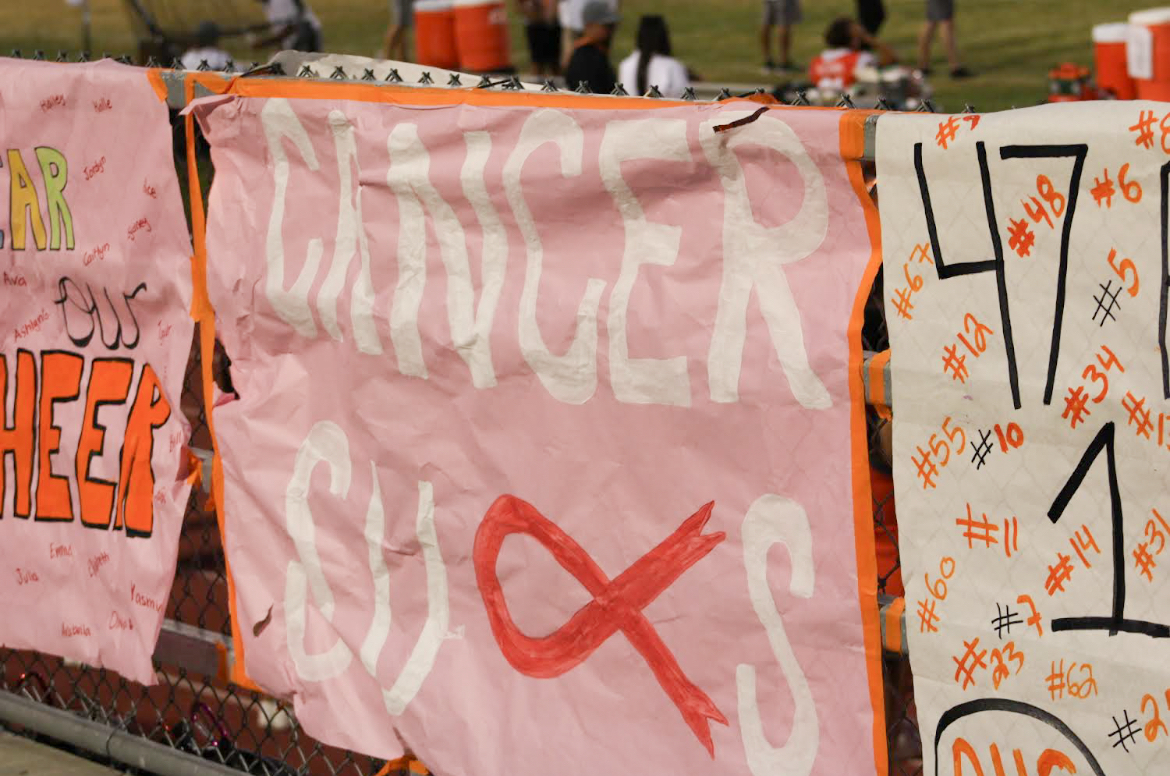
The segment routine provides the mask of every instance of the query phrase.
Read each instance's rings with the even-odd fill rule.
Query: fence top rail
[[[303,54],[296,52],[280,52],[266,63],[250,62],[246,67],[231,60],[220,70],[214,70],[205,62],[190,72],[177,59],[168,64],[151,58],[141,67],[158,71],[166,88],[168,107],[181,111],[187,104],[185,85],[189,72],[201,74],[194,90],[196,99],[216,94],[205,84],[217,82],[225,87],[232,79],[242,77],[272,80],[350,83],[399,88],[479,89],[589,95],[595,97],[654,99],[666,100],[656,86],[652,86],[645,95],[630,95],[620,85],[610,94],[594,94],[584,84],[572,90],[560,88],[551,80],[523,80],[517,75],[499,76],[479,75],[422,66],[416,64],[338,55]],[[686,102],[714,102],[763,96],[770,93],[764,87],[741,84],[704,84],[696,87],[688,87],[681,99]],[[82,63],[103,59],[110,59],[130,67],[138,67],[127,55],[115,56],[105,52],[96,57],[85,51],[75,54],[61,50],[51,57],[40,49],[27,56],[16,48],[5,58],[26,59],[64,63]],[[866,119],[864,161],[873,161],[876,148],[877,114]],[[788,102],[778,99],[776,104],[798,107],[810,106],[800,92],[795,100]],[[844,97],[836,108],[848,109],[854,106]]]

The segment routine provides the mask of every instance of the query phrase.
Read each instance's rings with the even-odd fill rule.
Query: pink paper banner
[[[214,98],[197,108],[212,146],[216,174],[208,213],[209,287],[239,398],[215,410],[225,477],[226,542],[249,675],[268,690],[294,699],[298,720],[323,741],[388,758],[409,746],[438,774],[747,773],[874,774],[874,724],[855,557],[846,329],[871,249],[862,210],[839,153],[838,112],[774,111],[727,133],[713,129],[756,112],[754,103],[609,111],[604,100],[581,101],[582,109],[543,108],[540,97],[516,98],[516,106],[411,105],[411,90],[400,90],[393,105],[325,100]]]
[[[0,60],[0,124],[4,141],[0,186],[8,200],[0,210],[0,365],[2,488],[0,499],[0,646],[36,649],[115,670],[144,684],[155,681],[151,658],[175,572],[178,539],[189,488],[179,473],[189,429],[178,408],[191,339],[189,241],[171,155],[171,137],[166,109],[142,71],[114,64],[68,65]]]

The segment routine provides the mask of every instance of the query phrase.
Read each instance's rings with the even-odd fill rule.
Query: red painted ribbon
[[[495,639],[508,662],[521,673],[538,678],[555,678],[577,666],[620,629],[650,667],[662,688],[675,704],[688,725],[713,758],[714,748],[708,720],[729,724],[710,698],[686,677],[676,659],[641,611],[726,537],[723,532],[706,535],[701,533],[711,516],[715,502],[709,503],[685,521],[676,531],[611,581],[579,544],[527,502],[507,494],[494,501],[476,532],[473,555],[477,580]],[[542,544],[565,570],[576,577],[594,598],[575,613],[563,626],[548,636],[533,638],[520,631],[510,614],[495,566],[505,538],[512,534],[528,535]]]

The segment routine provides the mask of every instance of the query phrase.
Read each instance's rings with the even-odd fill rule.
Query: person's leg
[[[533,72],[539,76],[551,76],[556,74],[560,53],[559,49],[560,29],[546,22],[532,21],[526,27],[526,33],[529,47],[530,58]]]
[[[561,64],[563,56],[563,38],[561,25],[555,21],[551,21],[548,26],[548,35],[549,51],[547,57],[547,64],[548,74],[554,76],[560,75],[562,68]]]
[[[919,50],[918,65],[920,70],[928,70],[930,61],[930,52],[934,35],[937,28],[937,23],[929,20],[925,24],[919,38]]]
[[[539,76],[543,74],[543,64],[540,60],[539,43],[539,33],[537,29],[537,23],[529,20],[525,25],[525,32],[529,55],[530,69],[532,73]]]
[[[949,65],[952,70],[956,70],[961,66],[959,60],[955,38],[954,20],[952,18],[945,21],[941,22],[941,30]]]
[[[781,8],[780,31],[779,37],[780,49],[780,64],[786,69],[791,69],[793,65],[791,53],[794,26],[802,20],[802,11],[800,0],[784,0]]]
[[[562,69],[567,68],[569,60],[572,56],[574,49],[574,44],[580,32],[567,27],[562,27],[561,39],[562,41],[562,47],[560,65]]]
[[[384,53],[386,58],[392,60],[403,61],[405,58],[403,50],[403,44],[405,36],[405,29],[400,25],[393,25],[388,31],[386,39]]]
[[[401,61],[407,62],[412,61],[411,48],[411,44],[414,24],[413,13],[413,0],[400,0],[401,14],[400,24],[401,28],[401,38],[400,42],[401,56]]]
[[[386,34],[382,54],[387,59],[405,61],[405,53],[403,45],[406,34],[404,27],[406,20],[403,16],[402,3],[398,0],[391,0],[390,12],[392,17]]]
[[[944,4],[946,13],[945,18],[941,20],[943,37],[950,68],[950,74],[952,78],[966,78],[974,74],[962,64],[958,53],[956,41],[954,13],[955,0],[941,0]]]
[[[773,57],[772,37],[774,28],[781,22],[778,16],[780,6],[778,0],[766,0],[763,4],[763,15],[761,23],[760,41],[763,57],[763,71],[768,72],[774,69],[776,61]]]

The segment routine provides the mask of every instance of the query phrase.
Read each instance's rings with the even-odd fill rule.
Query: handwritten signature
[[[87,266],[95,260],[103,260],[110,248],[110,243],[104,243],[104,244],[95,248],[91,251],[85,253],[83,257],[83,265]]]
[[[66,103],[66,97],[62,94],[56,94],[44,99],[40,103],[40,107],[43,112],[47,112],[58,106],[64,106]]]
[[[104,172],[104,166],[107,158],[103,155],[100,160],[91,165],[84,167],[84,176],[86,181],[90,180],[98,174]]]
[[[14,329],[14,341],[28,336],[32,333],[38,331],[41,327],[49,318],[47,311],[43,310],[35,318],[29,321],[19,328]]]
[[[142,594],[141,592],[137,591],[134,582],[131,585],[131,599],[134,604],[153,610],[160,613],[164,612],[164,603],[155,600]]]
[[[128,619],[123,619],[119,613],[115,611],[112,611],[109,621],[108,628],[110,630],[134,630],[134,626],[132,621]]]
[[[110,561],[109,554],[104,551],[98,555],[93,557],[88,560],[88,567],[89,575],[91,578],[97,575],[101,568]]]
[[[147,218],[141,218],[132,225],[128,230],[128,236],[132,241],[136,240],[136,236],[143,228],[148,233],[152,232],[152,228]]]

